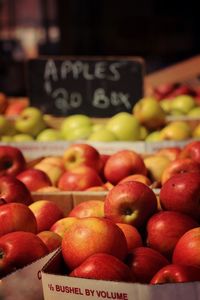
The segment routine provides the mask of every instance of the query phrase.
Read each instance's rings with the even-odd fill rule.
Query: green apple
[[[0,135],[3,135],[7,133],[9,129],[10,125],[10,123],[8,119],[3,115],[0,115]]]
[[[151,97],[145,97],[141,99],[134,105],[133,109],[133,113],[140,123],[150,129],[157,129],[165,124],[165,120],[166,114],[160,104],[155,98]]]
[[[182,111],[181,113],[181,111],[176,109],[173,109],[170,111],[170,115],[173,116],[183,116],[184,115]]]
[[[150,132],[146,138],[145,141],[148,142],[156,142],[161,141],[163,140],[160,134],[160,131],[159,130],[155,130],[157,131]]]
[[[45,128],[46,128],[46,124],[43,118],[43,115],[40,109],[35,107],[31,107],[31,106],[24,109],[17,118],[15,123],[15,127],[18,132],[21,133],[29,134],[35,137]]]
[[[20,134],[16,134],[14,135],[12,140],[15,142],[21,142],[32,141],[34,140],[33,136],[32,136],[28,134],[18,133]]]
[[[7,142],[5,143],[9,142],[13,142],[13,136],[7,135],[3,135],[2,137],[1,135],[1,141],[3,142]]]
[[[189,95],[178,95],[180,96],[176,96],[172,101],[171,106],[171,110],[179,111],[183,114],[187,114],[190,110],[196,106],[195,101],[193,97]]]
[[[166,114],[170,114],[171,109],[172,99],[163,99],[159,102],[160,104],[160,105],[165,112]]]
[[[9,135],[11,136],[15,134],[16,132],[14,124],[15,123],[11,120],[10,120],[3,115],[0,115],[0,135]]]
[[[149,133],[147,128],[146,127],[141,125],[140,130],[140,140],[145,140],[147,137]]]
[[[37,135],[36,140],[39,141],[53,141],[62,140],[63,138],[60,130],[55,129],[51,128],[47,128],[43,130]]]
[[[183,121],[173,121],[164,127],[160,132],[161,138],[165,140],[183,140],[191,138],[192,134],[192,130],[190,126],[187,122]]]
[[[127,112],[121,112],[116,114],[109,119],[108,120],[106,124],[106,128],[112,132],[116,136],[118,140],[125,141],[131,141],[140,140],[140,124],[136,117],[131,114]]]
[[[92,128],[92,132],[96,132],[97,131],[105,128],[105,125],[100,123],[96,123],[94,124],[93,124]]]
[[[87,127],[92,127],[93,123],[92,119],[89,117],[85,115],[81,114],[76,114],[64,118],[61,124],[61,129],[60,127],[63,136],[66,137],[68,134],[68,132],[71,136],[71,131],[77,128]]]
[[[65,136],[64,134],[63,137],[64,139],[69,141],[84,140],[88,138],[92,132],[92,126],[85,126],[81,127],[78,127],[71,130],[72,131],[65,132]]]
[[[116,141],[117,139],[117,138],[114,133],[105,127],[101,128],[100,129],[93,132],[91,134],[88,138],[88,140],[93,141],[107,142]]]
[[[199,118],[200,116],[200,106],[199,106],[192,108],[188,113],[187,115],[190,117]]]
[[[200,124],[199,124],[193,129],[192,136],[192,137],[196,138],[200,138]]]

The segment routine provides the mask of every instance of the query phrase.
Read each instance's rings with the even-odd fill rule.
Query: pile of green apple
[[[3,142],[40,141],[55,141],[59,140],[74,141],[82,140],[100,142],[127,141],[145,141],[182,140],[200,136],[200,127],[199,123],[192,127],[189,121],[182,119],[169,121],[167,118],[170,114],[194,117],[198,119],[200,115],[200,107],[192,96],[188,95],[179,95],[174,98],[157,100],[155,97],[145,97],[141,99],[134,105],[131,113],[125,112],[120,112],[107,119],[95,119],[83,114],[77,114],[68,116],[61,118],[57,118],[59,126],[55,126],[54,122],[57,119],[42,113],[41,109],[31,106],[25,107],[14,119],[0,114],[0,140]]]

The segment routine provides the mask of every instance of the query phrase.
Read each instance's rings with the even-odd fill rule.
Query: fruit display
[[[166,207],[162,200],[169,188],[167,181],[161,189],[160,200],[161,206],[159,206],[154,193],[148,186],[140,182],[130,181],[119,183],[110,190],[102,203],[85,201],[74,207],[68,215],[54,223],[50,229],[60,234],[62,240],[60,248],[62,259],[62,267],[57,270],[55,274],[78,278],[134,283],[143,283],[151,285],[198,281],[200,277],[199,249],[200,237],[199,233],[200,227],[198,214],[193,214],[189,211],[182,211],[185,202],[195,210],[199,212],[199,195],[191,192],[185,201],[184,196],[190,188],[190,182],[179,190],[179,197],[170,198],[171,206]],[[182,179],[181,174],[174,176],[180,186]],[[118,196],[120,200],[114,201],[113,194]],[[200,172],[195,172],[196,176],[200,177]]]
[[[67,145],[62,155],[51,155],[44,157],[40,157],[31,161],[24,156],[22,150],[14,146],[4,145],[0,145],[0,158],[1,162],[0,167],[1,181],[0,179],[1,202],[19,202],[25,202],[30,205],[33,202],[31,198],[31,193],[51,193],[96,192],[104,192],[106,193],[119,183],[134,181],[141,182],[153,189],[160,189],[172,176],[184,173],[185,177],[189,172],[189,182],[200,170],[199,164],[200,150],[200,141],[193,140],[181,147],[175,146],[162,148],[148,154],[141,154],[132,149],[119,149],[109,154],[103,154],[95,147],[89,144],[83,143],[76,143]],[[17,192],[13,195],[13,190]]]
[[[199,122],[200,116],[200,95],[199,88],[193,88],[185,85],[167,84],[154,87],[151,94],[145,96],[137,101],[133,106],[130,112],[118,112],[108,119],[100,119],[94,118],[81,114],[77,114],[60,117],[43,114],[41,109],[29,105],[29,101],[25,99],[10,101],[6,100],[6,96],[1,93],[2,105],[0,101],[0,140],[5,143],[14,142],[22,142],[37,141],[41,142],[52,141],[78,141],[82,140],[94,142],[138,141],[152,142],[156,141],[177,140],[186,140],[192,138],[198,138],[200,135],[200,126]]]
[[[20,150],[13,146],[1,145],[0,150],[2,163],[1,168],[0,186],[2,185],[0,211],[0,249],[0,274],[1,278],[43,257],[55,249],[60,249],[63,261],[62,268],[57,273],[72,278],[82,278],[111,281],[154,285],[168,283],[199,281],[200,277],[200,265],[198,255],[199,248],[200,208],[199,203],[200,191],[199,187],[200,171],[198,163],[199,157],[200,141],[192,141],[182,148],[176,147],[159,149],[155,153],[144,156],[132,150],[124,149],[109,155],[100,153],[97,149],[88,144],[78,143],[69,145],[61,156],[42,157],[33,163],[28,163]],[[44,198],[48,188],[55,188],[57,193],[72,192],[72,186],[76,191],[87,192],[93,190],[94,200],[84,200],[84,192],[81,203],[75,204],[68,213],[64,213],[56,203]],[[44,197],[33,202],[32,192],[43,191]],[[94,198],[100,188],[106,192],[104,198],[99,201]],[[13,164],[17,161],[21,167],[14,170],[14,174],[9,174]],[[153,190],[155,186],[160,188],[159,195]],[[45,166],[43,170],[39,168],[43,162]],[[65,174],[70,174],[70,181]],[[153,160],[157,155],[159,160]],[[148,162],[152,159],[152,165]]]

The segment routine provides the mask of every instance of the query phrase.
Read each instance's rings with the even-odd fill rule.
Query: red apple
[[[162,83],[164,84],[159,84],[159,85],[155,87],[153,92],[154,92],[155,97],[159,100],[169,97],[167,96],[174,91],[176,87],[176,84],[172,83]]]
[[[7,116],[13,116],[11,117],[18,116],[28,105],[28,99],[26,98],[21,98],[17,99],[13,99],[13,100],[11,99],[8,103],[8,104],[4,113]]]
[[[171,98],[172,97],[175,97],[181,95],[194,95],[194,93],[195,93],[193,88],[192,88],[187,85],[181,84],[181,85],[174,89],[174,91],[170,93]]]
[[[114,256],[111,255],[106,253],[95,253],[87,258],[77,267],[68,275],[71,277],[86,278],[90,279],[105,280],[116,281],[129,282],[134,281],[129,267],[123,262]]]
[[[133,226],[129,224],[121,223],[116,223],[116,224],[123,232],[126,238],[128,248],[128,252],[131,252],[134,248],[138,247],[143,246],[143,243],[141,235],[136,227]]]
[[[81,167],[77,167],[70,171],[66,171],[60,178],[58,182],[58,187],[60,190],[67,191],[82,191],[87,189],[90,187],[95,186],[99,186],[103,185],[103,183],[100,177],[96,171],[92,168],[87,166],[79,166]]]
[[[151,284],[155,284],[174,283],[179,283],[195,281],[199,281],[200,279],[200,268],[196,268],[191,266],[187,266],[174,264],[170,264],[160,269],[153,277],[150,282]]]
[[[26,231],[34,233],[38,232],[37,231],[37,224],[36,219],[34,215],[28,206],[22,203],[8,203],[6,204],[0,205],[0,236],[1,236],[10,232],[17,231]]]
[[[128,259],[128,266],[130,267],[133,274],[137,282],[144,283],[149,283],[153,276],[163,267],[169,264],[168,260],[160,253],[157,251],[148,247],[139,247],[132,250],[131,254]]]
[[[71,145],[64,151],[63,157],[64,163],[64,165],[66,170],[71,170],[75,168],[76,167],[84,165],[95,169],[95,170],[99,172],[101,168],[101,162],[102,164],[100,153],[92,145],[81,143],[76,143]]]
[[[58,181],[60,177],[65,171],[64,165],[63,158],[58,156],[47,156],[34,165],[34,168],[37,169],[41,170],[47,174],[53,186],[57,186]]]
[[[63,213],[56,203],[49,200],[39,200],[37,201],[32,203],[29,207],[35,216],[37,223],[37,228],[38,232],[49,230],[54,223],[58,220],[64,217],[64,215]]]
[[[120,181],[126,177],[130,175],[137,174],[141,174],[146,175],[147,171],[146,167],[142,158],[139,154],[134,151],[130,150],[120,150],[110,156],[107,161],[104,168],[104,175],[107,181],[108,181],[115,185]]]
[[[176,146],[172,147],[167,147],[159,149],[156,152],[155,150],[155,155],[164,155],[168,157],[170,161],[174,161],[174,160],[178,159],[178,158],[180,155],[181,151],[182,151],[180,147]]]
[[[193,160],[188,158],[183,158],[185,159],[176,159],[176,160],[171,162],[165,169],[163,172],[161,180],[162,185],[170,178],[175,175],[181,173],[186,173],[200,172],[200,164]]]
[[[68,217],[75,217],[79,218],[90,217],[104,217],[104,202],[100,200],[87,200],[89,201],[84,201],[78,204],[72,209],[68,215]]]
[[[137,227],[137,228],[144,225],[153,213],[154,214],[157,210],[157,199],[155,193],[148,186],[143,183],[134,181],[129,181],[117,185],[110,190],[107,195],[104,202],[104,209],[105,217],[110,219],[116,223],[125,223],[130,224]]]
[[[64,236],[64,234],[77,219],[76,217],[65,217],[63,218],[62,218],[58,220],[51,226],[50,230],[56,233],[62,237]]]
[[[147,185],[148,186],[150,186],[152,183],[150,179],[150,178],[147,177],[147,176],[140,174],[133,174],[135,175],[130,175],[121,180],[119,183],[121,183],[129,181],[134,181],[141,182]]]
[[[93,254],[98,253],[105,253],[110,254],[120,259],[120,260],[124,260],[128,252],[126,239],[123,233],[119,227],[111,221],[103,218],[91,217],[78,219],[70,226],[70,230],[66,231],[63,237],[61,248],[62,248],[62,254],[65,262],[68,267],[72,270],[77,267],[87,258]]]
[[[1,92],[0,93],[0,114],[4,114],[7,107],[9,103],[8,99],[5,93]]]
[[[200,220],[200,172],[196,172],[191,173],[182,173],[175,175],[166,181],[162,187],[161,186],[159,198],[162,209],[167,210],[180,212],[189,215],[197,220]]]
[[[200,268],[200,257],[199,253],[200,245],[200,227],[199,227],[188,230],[180,239],[179,239],[174,250],[172,260],[174,264],[187,265],[198,267]]]
[[[46,246],[40,238],[36,234],[29,232],[19,231],[15,231],[17,232],[12,232],[4,235],[0,237],[0,277],[7,275],[7,274],[16,270],[48,254],[48,250]]]
[[[26,162],[21,150],[20,150],[16,147],[12,146],[2,145],[0,147],[0,175],[11,175],[15,176],[16,175],[20,172],[25,169],[26,165]]]
[[[148,221],[147,226],[147,244],[152,248],[158,251],[162,254],[166,256],[167,258],[171,259],[172,254],[176,244],[180,237],[188,230],[199,226],[198,222],[191,217],[182,213],[177,212],[173,211],[160,211],[152,216]]]
[[[49,177],[44,171],[38,169],[30,168],[29,168],[21,172],[17,175],[17,178],[26,185],[27,188],[32,192],[36,191],[44,187],[53,186]]]
[[[104,181],[105,181],[104,172],[104,168],[107,161],[110,156],[110,154],[104,154],[100,153],[101,164],[100,171],[99,170],[100,175],[103,180]]]
[[[182,150],[180,154],[180,158],[189,158],[199,163],[200,163],[200,142],[199,140],[195,140],[195,141],[190,142],[182,148]]]
[[[22,182],[15,177],[10,175],[0,176],[0,189],[1,201],[6,202],[4,203],[19,202],[28,205],[32,203],[33,201],[32,197],[30,192],[23,182]]]
[[[93,186],[86,189],[85,190],[85,191],[90,192],[103,192],[107,191],[107,189],[105,185],[100,185],[102,186]]]
[[[61,245],[62,240],[61,236],[56,233],[52,231],[48,231],[42,231],[37,234],[37,235],[44,243],[47,247],[49,252],[51,252],[56,249],[60,247]]]

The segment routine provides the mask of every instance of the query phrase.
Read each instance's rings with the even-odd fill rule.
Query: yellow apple
[[[164,140],[183,140],[191,138],[192,134],[192,130],[190,126],[187,122],[183,121],[173,121],[164,127],[160,132],[161,138]]]
[[[154,181],[160,182],[162,177],[162,175],[166,167],[170,164],[171,160],[167,157],[164,155],[158,155],[154,154],[144,158],[144,162],[149,174],[149,176],[153,182]]]
[[[156,129],[164,125],[165,123],[165,117],[166,115],[160,104],[155,98],[151,97],[144,97],[137,102],[133,108],[133,115],[137,118],[140,123],[150,129]]]

